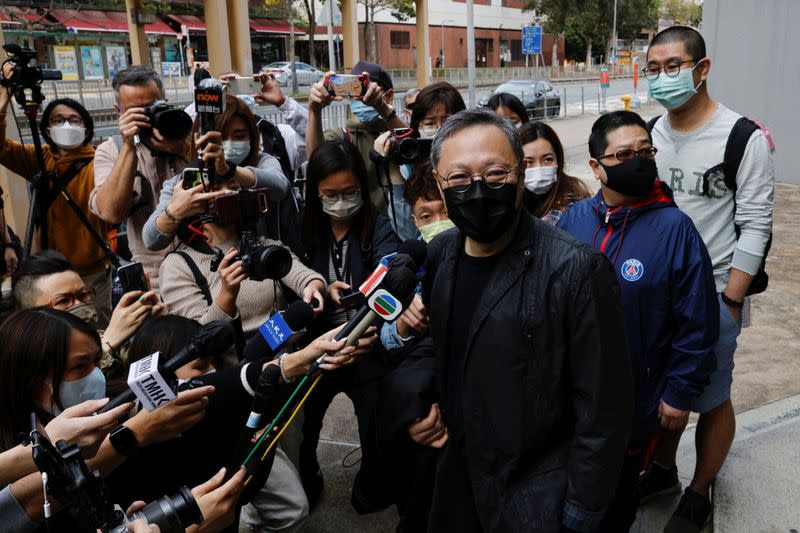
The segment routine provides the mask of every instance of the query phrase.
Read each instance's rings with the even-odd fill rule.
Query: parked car
[[[311,85],[324,77],[324,73],[320,70],[315,68],[308,64],[301,62],[295,62],[298,85]],[[275,62],[264,67],[273,71],[279,84],[285,86],[291,85],[291,62]]]
[[[509,80],[499,85],[491,94],[509,93],[520,99],[525,106],[531,119],[553,117],[558,117],[560,113],[561,103],[560,93],[547,81],[516,80]],[[479,107],[485,107],[491,95],[479,99]]]

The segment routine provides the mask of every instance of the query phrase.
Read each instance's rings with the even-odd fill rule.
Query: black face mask
[[[471,188],[464,192],[458,192],[449,188],[444,190],[444,196],[448,214],[453,223],[466,235],[477,242],[490,243],[500,238],[503,234],[513,223],[518,211],[516,207],[517,184],[506,183],[500,189],[493,189],[489,187],[482,181],[472,182]]]
[[[655,160],[640,156],[638,156],[614,166],[601,165],[605,170],[607,177],[606,186],[610,189],[624,195],[634,197],[640,197],[644,196],[650,192],[657,176],[658,172]]]

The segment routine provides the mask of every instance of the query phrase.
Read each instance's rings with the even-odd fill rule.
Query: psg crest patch
[[[630,282],[634,282],[640,279],[645,271],[643,265],[638,259],[631,258],[624,262],[621,268],[621,274],[624,279]]]

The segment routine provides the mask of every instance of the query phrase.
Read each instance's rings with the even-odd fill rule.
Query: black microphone
[[[230,470],[235,473],[239,466],[245,458],[247,452],[251,447],[252,436],[263,426],[262,419],[271,405],[272,400],[276,397],[276,389],[281,377],[280,367],[274,364],[269,364],[261,374],[254,391],[254,397],[251,410],[232,458]]]
[[[235,335],[233,327],[229,321],[215,321],[204,326],[182,350],[148,373],[135,374],[136,369],[149,368],[147,364],[157,353],[136,362],[132,365],[128,380],[129,388],[111,400],[97,412],[101,414],[138,398],[143,400],[131,387],[137,387],[141,394],[146,393],[154,408],[166,402],[160,400],[162,396],[170,394],[163,389],[163,384],[174,379],[174,374],[177,369],[202,356],[207,357],[220,354],[232,346],[235,340]]]
[[[388,322],[392,322],[401,315],[413,298],[417,284],[416,274],[411,269],[402,266],[390,269],[379,286],[370,295],[366,304],[360,307],[356,313],[334,337],[334,342],[347,338],[346,346],[354,346],[363,334],[376,320]],[[309,369],[308,374],[312,375],[317,372],[325,357],[325,354],[314,362]]]
[[[195,90],[195,108],[198,115],[199,125],[199,135],[201,136],[214,129],[214,118],[223,114],[225,110],[225,94],[223,84],[214,78],[202,79]],[[215,165],[209,165],[207,170],[211,186],[216,186],[216,180]]]
[[[416,239],[410,239],[401,243],[398,249],[398,254],[407,254],[412,260],[416,268],[419,268],[423,266],[425,262],[427,254],[427,246],[424,241]]]
[[[243,361],[254,361],[276,353],[282,347],[295,341],[305,333],[305,329],[315,317],[312,305],[303,301],[294,301],[286,309],[273,314],[259,328],[259,332],[248,341],[244,349],[243,356]]]

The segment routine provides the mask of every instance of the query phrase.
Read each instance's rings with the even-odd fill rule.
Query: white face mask
[[[222,142],[222,147],[224,151],[226,159],[238,165],[245,161],[250,154],[251,148],[250,141],[238,141],[226,140]]]
[[[49,134],[55,144],[60,148],[67,150],[76,148],[82,145],[85,139],[85,128],[81,126],[73,126],[68,121],[59,126],[51,126],[49,129]]]
[[[537,167],[530,167],[525,170],[525,188],[532,193],[541,195],[549,191],[557,179],[558,166],[539,166]]]
[[[429,128],[419,128],[419,134],[421,139],[433,139],[440,128],[437,126]]]

